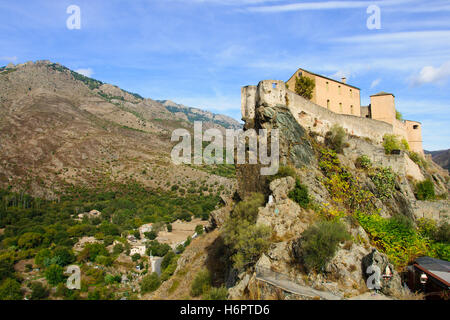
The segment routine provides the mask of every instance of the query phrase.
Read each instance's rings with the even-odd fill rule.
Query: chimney
[[[346,79],[347,81],[346,77],[342,77],[341,80],[342,83],[346,83]]]

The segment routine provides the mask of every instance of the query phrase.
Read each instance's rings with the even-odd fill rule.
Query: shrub
[[[19,247],[27,249],[36,247],[40,245],[42,241],[42,236],[38,233],[33,232],[29,232],[24,234],[19,238],[18,243]]]
[[[77,258],[80,261],[89,261],[94,262],[99,255],[106,256],[110,255],[109,254],[106,248],[103,244],[99,243],[88,243],[80,253]]]
[[[173,228],[171,224],[167,224],[167,230],[168,232],[172,232],[172,230]]]
[[[375,168],[369,172],[369,176],[372,181],[376,187],[377,191],[377,197],[381,199],[387,199],[391,197],[395,189],[395,185],[396,175],[390,167],[388,168]]]
[[[402,113],[396,110],[396,119],[401,121],[402,119],[403,121],[403,117]]]
[[[150,241],[148,246],[147,253],[149,256],[150,254],[154,256],[164,257],[171,248],[168,244],[162,244],[155,240],[154,241]]]
[[[191,295],[195,297],[199,296],[206,292],[210,290],[211,284],[211,278],[210,274],[208,270],[201,270],[196,276],[193,281],[191,285]]]
[[[403,138],[401,141],[402,150],[407,151],[411,150],[410,149],[409,144],[407,140]]]
[[[195,229],[195,231],[197,234],[198,235],[202,235],[204,231],[204,229],[203,225],[197,225]]]
[[[370,168],[372,166],[372,162],[368,156],[366,155],[361,155],[356,159],[356,163],[355,163],[357,167],[361,168],[366,169]]]
[[[161,269],[164,270],[166,269],[175,257],[176,256],[174,252],[173,251],[169,251],[164,257],[161,263]]]
[[[404,217],[398,216],[388,219],[386,219],[376,214],[367,215],[357,211],[356,216],[361,225],[370,236],[377,247],[388,256],[389,260],[397,266],[401,267],[406,265],[416,257],[426,255],[435,256],[428,246],[428,241],[418,233]]]
[[[145,237],[146,237],[150,240],[153,240],[157,238],[158,234],[158,233],[152,230],[153,231],[147,232],[144,233]]]
[[[301,207],[305,209],[307,208],[309,203],[310,203],[310,199],[308,195],[308,190],[307,186],[303,185],[297,177],[296,182],[294,189],[290,191],[288,196],[293,200],[298,203]]]
[[[227,300],[228,295],[228,291],[226,287],[222,286],[223,287],[215,288],[216,287],[211,288],[207,294],[204,297],[205,300]]]
[[[336,124],[332,126],[331,130],[326,133],[325,140],[325,144],[338,153],[342,153],[344,146],[344,141],[346,134],[344,128]]]
[[[450,225],[448,222],[444,221],[438,226],[434,237],[434,240],[439,242],[450,243]]]
[[[305,76],[301,76],[296,78],[295,88],[295,92],[306,99],[310,100],[312,97],[314,88],[315,88],[315,80]]]
[[[143,293],[152,292],[158,289],[161,283],[158,275],[155,271],[153,273],[146,275],[142,280],[140,284],[142,294]]]
[[[383,145],[386,154],[391,154],[393,150],[405,150],[404,147],[399,140],[398,136],[393,134],[385,134],[383,137]]]
[[[259,207],[264,206],[264,195],[256,193],[245,200],[238,203],[230,216],[225,223],[222,233],[225,245],[230,249],[232,254],[231,258],[234,262],[234,268],[241,269],[256,262],[260,255],[268,249],[271,232],[270,226],[256,225],[256,219]]]
[[[411,152],[408,153],[409,158],[414,162],[421,167],[425,169],[428,167],[428,162],[420,155],[416,152],[411,151]]]
[[[260,193],[253,193],[252,195],[237,204],[234,209],[231,215],[232,216],[241,218],[251,222],[256,222],[256,219],[258,212],[259,207],[263,207],[265,203],[264,195]]]
[[[405,230],[409,230],[413,229],[414,225],[413,221],[411,219],[404,215],[400,214],[396,214],[390,218],[389,219],[391,224],[399,227]]]
[[[299,242],[299,250],[297,256],[301,260],[308,271],[323,271],[327,264],[333,257],[337,249],[339,243],[344,241],[350,239],[350,236],[346,230],[344,225],[338,222],[330,221],[322,221],[311,226],[303,232]]]
[[[50,285],[55,286],[65,281],[64,270],[61,266],[57,265],[50,265],[45,271],[45,276],[47,280]]]
[[[113,248],[113,254],[117,255],[123,252],[124,250],[124,246],[121,244],[116,244]]]
[[[9,278],[8,278],[2,282],[0,286],[0,300],[21,300],[23,296],[20,283],[13,279]]]
[[[133,262],[134,262],[138,261],[141,257],[142,256],[138,253],[134,254],[133,253],[132,258],[131,256]]]
[[[294,168],[290,166],[282,166],[284,165],[280,166],[278,171],[277,174],[269,176],[267,176],[267,180],[269,183],[274,180],[289,176],[293,177],[294,178],[296,177],[296,173]]]
[[[49,295],[49,290],[40,282],[36,281],[31,284],[30,288],[32,291],[30,298],[32,300],[41,300],[47,298]]]
[[[429,179],[425,180],[416,184],[416,198],[419,200],[431,200],[435,199],[435,195],[434,186],[433,182]]]

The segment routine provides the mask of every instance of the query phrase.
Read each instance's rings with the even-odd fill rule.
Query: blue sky
[[[14,1],[0,0],[0,65],[43,59],[52,60],[96,78],[153,99],[168,99],[191,106],[198,107],[240,118],[240,87],[266,79],[287,80],[296,69],[300,67],[338,79],[343,75],[347,76],[349,83],[361,88],[362,105],[368,104],[370,95],[380,91],[395,93],[397,108],[407,118],[423,122],[423,137],[425,150],[450,149],[450,0],[319,1],[265,0],[138,0],[129,1],[109,0],[86,1],[82,0],[59,1],[28,0]],[[81,30],[70,30],[65,26],[69,15],[65,11],[70,4],[81,8]],[[369,30],[365,24],[370,15],[366,11],[371,3],[381,8],[381,29]]]

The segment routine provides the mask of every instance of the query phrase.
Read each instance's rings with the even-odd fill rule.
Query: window
[[[330,109],[330,101],[328,98],[327,103],[327,109]]]
[[[350,106],[351,112],[352,116],[354,113],[354,109],[353,105]]]
[[[302,77],[302,72],[299,72],[298,75],[300,77]]]
[[[277,83],[272,83],[272,88],[275,89],[277,88]]]
[[[353,92],[351,88],[350,91],[350,97],[353,97]]]
[[[418,129],[419,127],[419,125],[413,125],[413,129]]]
[[[326,90],[329,91],[329,83],[327,80],[326,85]]]
[[[341,87],[339,84],[338,89],[338,93],[341,94]]]
[[[342,103],[339,103],[339,110],[342,114],[343,111],[342,107]]]

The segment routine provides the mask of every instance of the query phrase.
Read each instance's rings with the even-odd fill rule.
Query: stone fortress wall
[[[384,134],[393,134],[394,130],[392,125],[382,121],[345,114],[338,114],[320,106],[300,96],[286,88],[284,81],[276,80],[263,80],[256,86],[247,86],[242,88],[241,107],[242,116],[244,120],[252,120],[255,116],[255,109],[260,106],[271,106],[282,105],[287,106],[297,121],[304,127],[323,136],[328,132],[335,123],[342,126],[349,134],[370,139],[375,143],[382,144]]]

